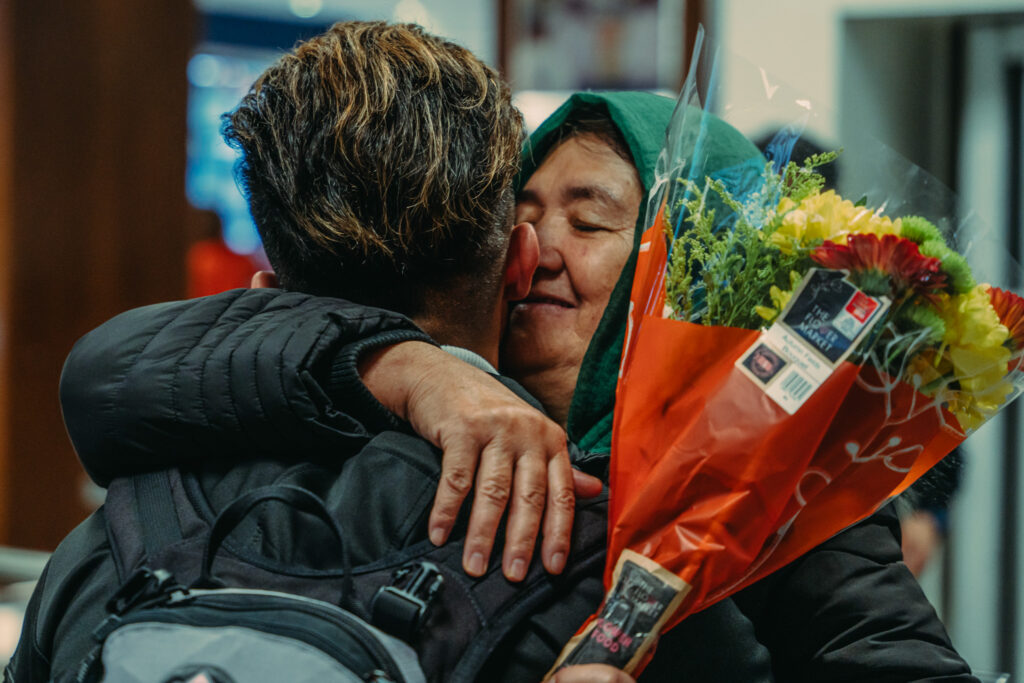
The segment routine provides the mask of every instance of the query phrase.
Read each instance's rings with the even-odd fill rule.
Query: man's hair
[[[296,46],[261,75],[234,111],[224,116],[223,134],[228,143],[242,153],[237,171],[268,257],[283,288],[322,295],[339,296],[416,316],[425,304],[425,289],[446,291],[460,281],[462,290],[490,295],[498,287],[513,207],[512,183],[518,168],[523,131],[521,114],[511,105],[509,90],[496,73],[467,50],[412,25],[393,25],[380,22],[341,22],[323,34]],[[464,283],[483,279],[475,289]]]

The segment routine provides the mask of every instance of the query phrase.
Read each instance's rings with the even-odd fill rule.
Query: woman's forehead
[[[631,152],[616,128],[610,128],[609,132],[601,133],[590,130],[570,130],[547,150],[541,160],[540,166],[556,152],[568,144],[602,155],[610,153],[616,156],[635,171],[635,167]],[[615,125],[609,121],[609,126]],[[615,135],[610,131],[615,131]]]
[[[519,200],[538,199],[538,195],[545,195],[550,201],[554,192],[561,201],[592,201],[600,203],[620,203],[625,200],[631,200],[633,192],[641,187],[640,180],[635,167],[627,161],[609,144],[594,136],[575,136],[561,142],[548,153],[537,169],[528,180],[520,194]]]

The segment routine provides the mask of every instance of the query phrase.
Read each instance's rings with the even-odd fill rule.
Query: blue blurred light
[[[306,19],[314,17],[322,10],[323,4],[322,0],[289,0],[289,8],[294,15],[300,18]]]
[[[225,243],[236,252],[250,255],[260,247],[260,241],[245,200],[235,182],[234,167],[237,155],[224,141],[220,133],[223,114],[234,109],[255,79],[278,55],[268,52],[215,54],[207,51],[198,53],[189,61],[188,70],[190,93],[188,107],[189,134],[187,148],[186,191],[189,201],[197,207],[214,211],[220,216]]]
[[[193,86],[201,88],[207,88],[217,86],[220,72],[220,59],[216,56],[208,54],[196,54],[189,62],[187,68],[188,79]]]

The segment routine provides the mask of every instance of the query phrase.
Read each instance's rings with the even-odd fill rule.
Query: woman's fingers
[[[490,422],[491,428],[486,434],[490,439],[480,454],[462,562],[468,574],[478,576],[485,571],[502,517],[507,513],[502,565],[504,575],[512,581],[522,580],[526,574],[535,550],[537,536],[542,526],[545,530],[542,558],[546,569],[556,573],[562,571],[569,548],[574,509],[573,476],[562,431],[556,428],[546,435],[535,427],[511,427],[493,437],[494,422]],[[455,518],[446,512],[453,510],[454,494],[439,489],[430,523],[432,528]],[[462,464],[474,460],[471,450],[461,446],[453,455],[446,447],[444,461],[455,458]],[[463,472],[461,464],[451,466]],[[453,492],[454,486],[448,485],[446,489]]]
[[[428,522],[429,537],[436,545],[446,541],[468,496],[473,491],[463,564],[469,574],[479,575],[485,572],[502,517],[508,512],[502,568],[510,580],[521,580],[530,564],[542,524],[545,532],[541,555],[547,570],[560,572],[568,551],[574,511],[574,481],[587,482],[572,475],[564,430],[492,376],[432,346],[417,342],[404,342],[377,352],[360,368],[367,386],[384,405],[410,422],[416,432],[443,450],[440,481]]]
[[[570,547],[572,526],[575,509],[574,475],[569,458],[568,450],[564,450],[556,454],[547,464],[548,487],[544,520],[542,549],[541,554],[543,563],[548,572],[558,575],[564,569]]]
[[[449,437],[440,446],[444,452],[440,477],[428,523],[429,539],[436,545],[441,545],[446,541],[463,503],[473,486],[479,458],[479,446],[474,440]]]
[[[409,406],[412,425],[443,450],[442,474],[428,524],[431,541],[439,544],[447,539],[470,491],[473,499],[468,522],[463,564],[468,574],[479,576],[487,569],[501,519],[507,515],[502,564],[505,576],[516,582],[524,577],[532,559],[540,528],[546,529],[543,558],[546,568],[560,571],[568,551],[574,511],[573,477],[569,462],[565,433],[560,427],[492,377],[468,366],[451,369],[459,376],[447,372],[444,380],[451,389],[445,394],[427,394],[423,381]],[[441,392],[439,381],[433,391]]]
[[[473,495],[473,502],[463,552],[463,569],[472,576],[481,576],[486,570],[500,521],[510,497],[513,484],[513,464],[510,458],[502,452],[500,444],[488,446],[481,454],[480,463]],[[515,542],[507,537],[506,542],[507,547]],[[532,545],[527,556],[527,563],[532,552]]]
[[[602,491],[604,487],[603,483],[599,478],[576,469],[572,469],[573,486],[576,498],[586,499],[598,496]]]

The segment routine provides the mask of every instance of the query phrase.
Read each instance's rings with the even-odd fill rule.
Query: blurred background
[[[413,21],[466,46],[506,75],[531,129],[576,89],[643,88],[675,94],[684,79],[699,24],[726,50],[721,77],[725,89],[746,87],[738,73],[755,65],[765,70],[765,88],[782,81],[816,105],[803,134],[825,148],[861,132],[880,139],[956,191],[999,247],[979,252],[1005,285],[1021,289],[1020,271],[1006,266],[1008,256],[1021,262],[1024,149],[1024,0],[317,0],[197,0],[186,2],[0,0],[0,545],[0,600],[0,656],[17,638],[18,605],[49,551],[103,499],[83,475],[64,432],[56,393],[61,365],[76,338],[126,308],[247,285],[250,273],[264,263],[255,231],[232,175],[234,156],[219,138],[220,115],[233,107],[254,79],[282,50],[344,18]],[[1019,400],[968,441],[957,494],[934,511],[938,541],[920,579],[965,657],[978,669],[1024,673],[1024,441]],[[753,137],[769,135],[782,124],[753,111],[744,113],[742,130]]]

